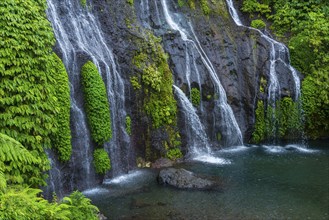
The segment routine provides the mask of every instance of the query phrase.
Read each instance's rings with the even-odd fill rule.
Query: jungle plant
[[[105,174],[106,172],[110,170],[111,166],[110,161],[110,159],[107,152],[103,149],[96,149],[93,154],[94,162],[93,162],[96,172],[96,173],[101,174]]]
[[[39,163],[35,164],[33,176],[29,182],[33,185],[41,185],[45,184],[42,177],[45,171],[49,169],[49,163],[46,155],[44,149],[51,147],[51,142],[50,137],[57,132],[57,125],[56,116],[59,112],[55,87],[56,82],[53,77],[56,73],[54,69],[54,62],[52,54],[52,48],[55,42],[51,26],[46,17],[46,1],[42,1],[28,0],[24,1],[18,0],[1,0],[0,5],[0,71],[0,132],[9,136],[20,142],[27,149],[33,152],[34,156],[41,160]]]
[[[66,71],[64,65],[60,59],[56,54],[53,54],[55,74],[53,76],[56,83],[56,96],[58,100],[58,104],[59,112],[56,116],[56,118],[58,125],[58,130],[54,135],[52,139],[53,146],[58,153],[60,161],[67,161],[70,159],[72,151],[71,141],[70,118],[70,96],[68,76]]]
[[[82,80],[83,88],[84,92],[85,104],[89,126],[91,131],[91,135],[94,141],[100,146],[111,138],[111,128],[110,113],[109,104],[106,91],[105,85],[102,78],[98,72],[97,67],[91,61],[87,61],[82,68],[81,75],[82,73]]]
[[[200,92],[198,88],[192,88],[191,91],[191,97],[192,103],[194,106],[198,106],[200,105],[201,97]]]

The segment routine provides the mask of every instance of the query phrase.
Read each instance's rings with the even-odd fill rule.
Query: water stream
[[[97,20],[91,12],[79,4],[79,1],[69,0],[47,0],[48,8],[47,15],[52,24],[58,47],[62,56],[63,62],[69,75],[71,94],[71,123],[73,142],[73,156],[70,161],[70,172],[68,175],[71,179],[71,191],[78,185],[83,185],[89,188],[95,180],[92,164],[92,153],[93,149],[89,131],[84,110],[83,99],[78,91],[81,91],[80,74],[79,58],[83,55],[91,60],[96,66],[105,83],[111,110],[112,132],[112,139],[104,146],[110,155],[112,163],[112,175],[118,175],[127,171],[129,165],[128,158],[128,154],[132,152],[130,149],[130,139],[125,130],[125,119],[126,115],[125,106],[125,93],[123,80],[116,66],[115,59],[111,49],[105,39],[103,35]],[[57,169],[55,166],[52,170]],[[54,173],[51,177],[57,174]]]
[[[185,45],[186,61],[186,79],[189,84],[191,80],[192,74],[196,75],[195,77],[200,84],[200,79],[205,76],[202,75],[208,74],[213,84],[215,91],[215,96],[219,96],[215,101],[216,108],[220,111],[221,126],[222,130],[221,132],[223,135],[227,146],[238,145],[242,145],[243,141],[243,137],[238,124],[233,113],[232,108],[228,105],[226,93],[210,60],[205,52],[202,47],[194,31],[192,24],[189,21],[187,24],[188,29],[182,27],[175,21],[181,19],[173,17],[170,11],[166,0],[161,0],[161,4],[166,22],[172,30],[178,31]],[[208,71],[201,73],[196,66],[195,59],[195,54],[200,57],[203,64]],[[192,55],[193,61],[191,62],[189,55],[189,51],[192,51],[193,57]],[[188,85],[188,86],[190,90],[190,85]],[[191,71],[193,69],[196,71]],[[201,84],[198,85],[201,87]]]

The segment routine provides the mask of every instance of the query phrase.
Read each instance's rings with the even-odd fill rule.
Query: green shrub
[[[96,149],[94,152],[93,156],[94,158],[94,165],[96,172],[96,173],[100,174],[104,174],[108,171],[110,170],[111,166],[109,157],[107,152],[103,149]]]
[[[85,106],[87,114],[89,126],[91,131],[91,135],[94,141],[99,145],[103,144],[110,139],[112,134],[111,129],[110,112],[108,99],[107,97],[105,85],[96,67],[92,62],[88,61],[82,68],[81,75],[82,73],[82,81],[84,93],[85,101]]]
[[[199,89],[196,88],[192,88],[191,91],[191,97],[192,103],[194,106],[198,106],[200,105],[201,97]]]
[[[255,113],[255,120],[256,118],[255,126],[251,141],[254,143],[259,143],[265,139],[266,134],[265,115],[265,110],[263,101],[259,100],[257,104],[257,107]]]
[[[80,0],[80,4],[84,7],[86,7],[86,0]]]
[[[39,177],[46,176],[45,171],[49,169],[49,162],[45,153],[44,149],[51,147],[51,142],[50,137],[57,132],[57,125],[56,116],[59,112],[55,87],[56,82],[53,78],[55,73],[52,52],[52,48],[55,42],[51,26],[46,16],[46,1],[24,0],[1,0],[0,3],[0,67],[0,132],[5,134],[20,142],[26,148],[42,161],[36,165],[35,169],[38,170],[34,175],[40,176],[32,179],[33,185],[45,184]]]
[[[26,188],[11,187],[4,193],[0,193],[0,219],[13,220],[32,220],[36,219],[43,220],[53,220],[57,219],[66,220],[71,220],[71,215],[69,206],[65,204],[50,203],[46,200],[38,196],[42,192],[40,189]]]
[[[266,26],[265,22],[260,19],[255,19],[257,20],[253,20],[251,23],[251,27],[258,29],[264,29]]]
[[[80,220],[84,219],[89,220],[98,220],[98,214],[99,210],[96,206],[92,205],[90,199],[86,198],[81,192],[77,191],[75,191],[68,197],[64,197],[63,200],[62,204],[64,204],[68,205],[70,213],[70,220]]]
[[[127,3],[131,5],[131,7],[134,3],[134,0],[127,0]]]
[[[166,155],[168,159],[173,160],[179,159],[179,158],[183,157],[183,155],[179,148],[173,148],[167,151],[167,155]]]
[[[53,76],[56,82],[56,96],[58,100],[59,112],[56,116],[57,121],[58,125],[58,130],[54,135],[52,139],[53,146],[58,153],[60,161],[67,161],[70,159],[72,151],[71,141],[70,118],[70,97],[69,82],[67,73],[63,64],[59,57],[55,54],[53,54],[54,59],[55,63],[55,73]]]
[[[209,15],[210,13],[210,9],[208,4],[208,0],[200,0],[201,7],[203,12],[205,15]]]

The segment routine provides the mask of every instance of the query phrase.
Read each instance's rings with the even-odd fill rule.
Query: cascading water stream
[[[294,100],[299,103],[298,111],[300,112],[299,114],[301,115],[300,105],[300,80],[295,69],[290,65],[290,57],[288,48],[283,44],[276,41],[259,30],[251,27],[247,27],[243,25],[233,4],[232,0],[226,0],[229,10],[230,14],[236,25],[244,27],[258,32],[262,38],[263,38],[269,43],[270,47],[270,63],[269,80],[268,91],[267,106],[271,107],[273,113],[270,115],[270,126],[268,131],[270,132],[269,136],[273,138],[273,137],[277,137],[277,123],[275,111],[273,111],[276,107],[276,101],[281,98],[281,93],[280,84],[278,78],[278,74],[276,68],[276,64],[280,62],[289,69],[291,73],[294,80],[295,88],[294,95]],[[299,118],[302,120],[302,117]]]
[[[207,154],[211,153],[210,145],[209,145],[206,133],[202,124],[193,106],[186,96],[184,92],[178,87],[174,85],[173,88],[174,86],[175,93],[178,98],[182,108],[184,115],[186,129],[187,135],[186,140],[187,138],[187,144],[189,151],[189,155],[193,157],[193,156],[202,154],[206,153]]]
[[[241,21],[235,8],[232,0],[226,0],[230,14],[237,26],[242,26],[252,30],[256,31],[269,43],[271,47],[270,56],[270,82],[268,95],[268,99],[273,107],[275,105],[275,101],[280,95],[280,87],[275,67],[275,63],[279,61],[289,68],[295,83],[295,101],[298,101],[300,97],[300,80],[295,69],[290,65],[290,61],[289,51],[287,47],[282,43],[278,42],[266,35],[261,31],[257,29],[250,27],[244,26]],[[287,63],[283,56],[287,55],[289,60]],[[277,47],[279,52],[278,54],[276,49]]]
[[[192,51],[192,54],[196,53],[200,57],[203,64],[206,68],[212,82],[215,90],[215,94],[219,96],[217,100],[215,100],[215,106],[219,109],[221,116],[223,129],[227,138],[226,144],[229,146],[236,145],[242,145],[243,141],[242,134],[239,127],[232,110],[228,104],[225,90],[221,84],[216,72],[210,60],[204,51],[197,37],[194,32],[192,25],[189,22],[188,24],[190,31],[188,31],[175,22],[168,8],[167,1],[165,0],[161,0],[161,4],[163,9],[163,13],[166,21],[170,28],[174,30],[179,32],[181,38],[185,44],[186,50]],[[187,82],[190,82],[190,77],[191,71],[188,52],[186,52],[186,74]],[[199,82],[202,77],[196,67],[195,60],[193,58],[193,68],[195,69],[194,74],[197,74],[196,78],[197,78]]]
[[[125,119],[126,115],[125,106],[125,95],[123,79],[117,69],[113,53],[106,43],[105,39],[95,18],[88,10],[81,7],[77,1],[69,0],[47,0],[48,8],[47,12],[48,18],[51,21],[59,49],[62,54],[63,61],[69,74],[71,89],[71,116],[73,143],[73,157],[70,161],[74,169],[80,172],[71,172],[72,185],[71,188],[74,189],[76,175],[80,175],[87,187],[90,187],[94,173],[91,172],[92,164],[92,150],[90,136],[86,122],[86,118],[83,109],[82,97],[76,92],[80,87],[80,73],[78,63],[79,54],[83,54],[90,58],[97,67],[100,74],[104,78],[111,110],[112,130],[112,140],[105,144],[105,148],[110,154],[112,165],[112,175],[118,175],[126,171],[128,162],[128,154],[131,152],[130,147],[130,139],[125,130]]]

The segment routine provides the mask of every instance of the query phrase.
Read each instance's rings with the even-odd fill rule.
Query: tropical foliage
[[[21,143],[38,158],[42,160],[34,167],[39,171],[31,181],[35,186],[46,183],[42,180],[42,173],[49,169],[49,163],[47,157],[44,152],[44,148],[48,148],[52,145],[50,137],[57,132],[57,123],[55,115],[59,113],[55,88],[56,82],[53,77],[57,72],[51,67],[55,66],[52,54],[52,47],[55,42],[50,23],[47,19],[45,14],[46,6],[46,1],[40,0],[2,0],[0,3],[0,69],[0,132],[5,134],[17,140]]]
[[[89,125],[91,131],[91,135],[94,141],[99,145],[101,145],[110,139],[112,134],[111,129],[111,125],[109,104],[106,91],[105,85],[98,71],[96,66],[91,61],[87,61],[82,68],[81,75],[82,73],[82,81],[84,93],[86,111]]]
[[[71,141],[70,118],[70,97],[69,82],[67,73],[65,69],[64,65],[60,59],[56,54],[53,54],[54,64],[55,64],[53,77],[56,83],[56,94],[59,111],[57,115],[56,114],[56,119],[58,124],[58,128],[57,132],[53,135],[52,142],[52,146],[57,150],[60,161],[67,161],[70,159],[72,151]]]
[[[110,161],[110,159],[107,152],[103,149],[96,149],[93,154],[94,162],[93,162],[96,172],[96,173],[101,174],[105,174],[106,172],[110,170],[111,166]]]

